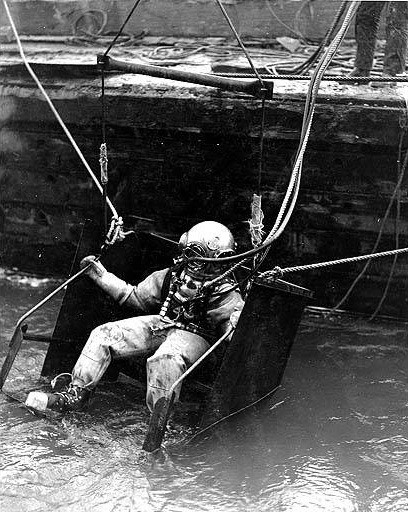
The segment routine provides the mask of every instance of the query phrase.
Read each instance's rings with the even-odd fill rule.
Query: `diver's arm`
[[[229,293],[227,288],[232,286],[229,284],[224,284],[215,291],[215,300],[210,299],[209,306],[210,306],[207,315],[207,319],[212,326],[216,329],[218,333],[223,334],[228,331],[231,327],[236,328],[242,310],[244,306],[244,301],[239,291],[237,290],[231,290]],[[226,291],[228,292],[217,297],[217,293]]]
[[[108,272],[107,270],[101,262],[91,255],[81,260],[80,267],[83,268],[87,265],[91,264],[87,274],[98,286],[120,304],[125,303],[131,294],[132,294],[133,286],[127,283],[112,273]]]
[[[103,290],[121,305],[125,305],[143,312],[147,313],[156,309],[160,306],[161,300],[161,291],[164,279],[169,269],[165,269],[154,272],[139,284],[134,286],[117,277],[115,274],[108,272],[101,262],[96,260],[95,256],[88,256],[81,261],[81,268],[91,263],[91,267],[87,272],[88,276]]]

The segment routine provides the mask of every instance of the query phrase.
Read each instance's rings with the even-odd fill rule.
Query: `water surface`
[[[224,511],[288,512],[307,511],[406,512],[408,508],[408,344],[407,325],[400,323],[370,323],[360,320],[330,320],[305,315],[280,389],[257,408],[237,416],[194,438],[191,430],[174,425],[165,445],[165,456],[157,460],[147,458],[141,451],[148,416],[143,403],[143,390],[126,381],[102,384],[89,410],[59,418],[45,419],[34,416],[17,403],[0,394],[0,510],[8,512],[129,511],[151,512]],[[2,362],[17,319],[59,284],[3,270],[0,274],[0,356]],[[46,347],[44,343],[25,342],[4,388],[23,398],[28,390],[37,387]],[[58,298],[29,321],[30,332],[52,333],[60,302]]]

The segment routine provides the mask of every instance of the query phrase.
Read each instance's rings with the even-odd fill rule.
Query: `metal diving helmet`
[[[232,233],[228,228],[219,222],[211,221],[204,221],[194,226],[182,235],[179,241],[179,248],[182,259],[187,260],[194,257],[220,258],[234,255],[236,246]],[[210,262],[194,261],[187,261],[186,272],[195,279],[210,279],[222,273],[226,269],[225,265]]]

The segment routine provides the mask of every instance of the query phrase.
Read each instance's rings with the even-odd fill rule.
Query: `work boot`
[[[47,409],[58,412],[63,412],[74,411],[82,409],[85,404],[88,400],[91,392],[89,389],[84,388],[70,384],[65,391],[50,393],[39,391],[30,392],[26,400],[25,405],[29,408],[41,412],[45,412]]]

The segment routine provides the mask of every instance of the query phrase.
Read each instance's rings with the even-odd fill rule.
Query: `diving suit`
[[[167,395],[172,384],[210,347],[211,343],[224,334],[237,322],[244,303],[234,278],[229,275],[222,277],[226,269],[218,263],[195,261],[192,257],[218,258],[233,255],[235,250],[235,241],[229,229],[218,222],[206,221],[194,226],[180,238],[179,247],[180,257],[174,267],[154,272],[136,286],[127,283],[108,271],[93,255],[82,259],[81,266],[91,265],[88,275],[99,286],[122,305],[126,304],[143,315],[103,324],[92,331],[73,369],[71,382],[65,391],[53,393],[34,391],[29,394],[25,403],[29,408],[41,411],[48,409],[61,411],[81,409],[106,371],[112,359],[148,355],[146,366],[147,374],[146,403],[151,412],[157,400]],[[175,390],[175,402],[179,399],[181,384]]]

